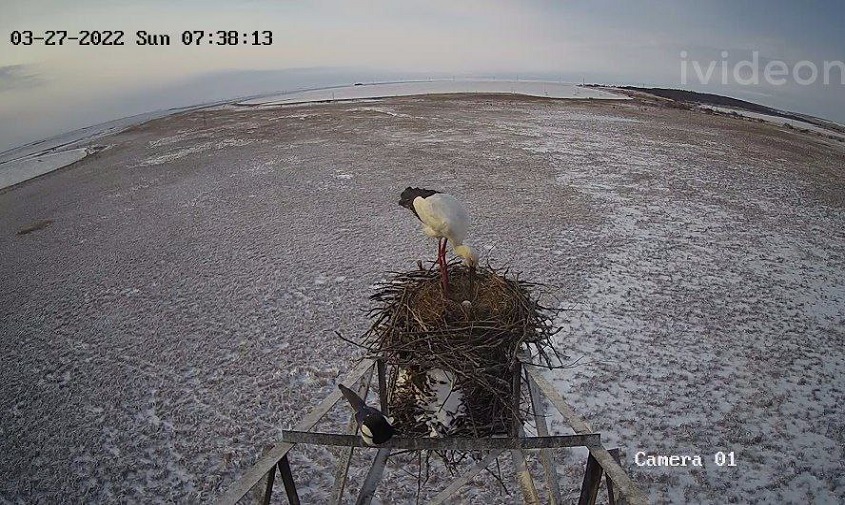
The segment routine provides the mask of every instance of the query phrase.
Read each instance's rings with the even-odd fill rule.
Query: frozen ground
[[[0,189],[31,179],[73,163],[92,153],[107,147],[95,143],[102,137],[117,133],[127,128],[176,113],[201,107],[217,106],[217,104],[204,105],[156,111],[123,118],[79,129],[49,138],[0,152]]]
[[[121,131],[129,127],[185,110],[186,109],[170,109],[151,112],[123,118],[79,129],[49,138],[4,151],[0,153],[0,175],[10,167],[12,162],[30,157],[74,149],[93,142],[98,138]]]
[[[845,135],[840,132],[804,121],[800,121],[766,114],[728,107],[701,105],[700,107],[730,114],[735,114],[775,124],[782,125],[786,124],[799,129],[804,129],[824,135],[828,136],[832,136],[838,139],[845,139]]]
[[[149,121],[177,113],[198,109],[219,110],[231,110],[243,106],[273,106],[285,104],[378,98],[427,94],[462,93],[505,93],[556,98],[591,99],[629,99],[626,95],[577,85],[542,81],[516,81],[455,79],[449,80],[415,81],[372,83],[293,91],[277,94],[266,95],[240,100],[232,100],[145,113],[79,129],[74,131],[5,151],[0,153],[0,190],[71,164],[91,153],[79,148],[79,146],[93,143],[100,138]]]
[[[91,150],[84,148],[79,148],[40,155],[29,156],[8,164],[0,165],[0,189],[6,188],[27,180],[40,176],[71,164],[82,159],[90,154]]]
[[[574,84],[540,81],[469,80],[459,79],[451,80],[413,81],[389,83],[361,83],[350,86],[340,86],[313,90],[297,91],[270,96],[266,96],[238,102],[242,105],[273,105],[334,100],[344,100],[417,95],[426,94],[483,93],[510,93],[523,95],[556,98],[588,99],[605,99],[624,100],[629,98],[621,93],[614,93],[599,89],[583,87]]]
[[[551,374],[560,390],[609,445],[622,447],[631,476],[658,503],[835,503],[845,501],[845,359],[845,151],[840,143],[767,125],[625,101],[579,102],[510,96],[442,95],[332,104],[198,111],[159,119],[101,140],[113,147],[64,169],[0,192],[0,385],[0,499],[24,503],[85,502],[207,502],[231,484],[280,434],[334,389],[335,378],[353,365],[355,351],[332,336],[335,329],[351,337],[365,331],[370,286],[391,270],[412,268],[417,258],[434,259],[435,247],[395,200],[407,184],[449,189],[464,200],[474,219],[470,240],[493,264],[510,265],[528,278],[557,286],[545,297],[565,307],[559,343],[574,365]],[[332,483],[331,451],[295,449],[292,464],[306,504],[323,502]],[[405,503],[416,491],[411,457],[391,463],[378,498],[385,503]],[[702,455],[704,468],[640,468],[633,461],[637,453]],[[464,502],[513,503],[492,478],[481,477],[459,495]],[[573,497],[580,482],[584,453],[558,452],[563,490]],[[717,451],[734,451],[737,467],[720,469],[711,460]],[[15,232],[41,218],[53,225],[23,236]],[[363,478],[363,460],[358,456],[350,479],[353,491]],[[324,429],[342,427],[348,413],[338,408]],[[431,494],[446,484],[437,472],[427,486]],[[505,482],[517,489],[502,457]]]

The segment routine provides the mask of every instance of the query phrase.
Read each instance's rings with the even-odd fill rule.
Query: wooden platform
[[[525,437],[521,423],[515,423],[509,436],[481,438],[394,438],[379,447],[365,446],[356,434],[357,426],[352,418],[348,424],[346,434],[319,433],[310,431],[342,397],[340,391],[334,391],[292,429],[283,431],[281,441],[250,468],[215,502],[221,505],[243,503],[252,489],[263,480],[264,485],[259,502],[269,504],[278,468],[289,503],[295,505],[300,503],[287,455],[296,444],[309,444],[347,447],[337,464],[331,504],[342,503],[350,462],[355,449],[378,451],[355,502],[360,505],[369,505],[380,482],[391,451],[395,449],[418,451],[429,450],[490,451],[488,455],[465,474],[455,479],[428,503],[437,505],[447,500],[506,451],[510,451],[524,501],[529,504],[541,504],[539,492],[526,464],[524,451],[538,450],[543,468],[547,504],[562,504],[558,476],[551,448],[586,447],[589,451],[579,502],[584,505],[594,505],[600,489],[602,477],[606,476],[608,497],[611,504],[624,502],[630,505],[643,505],[647,503],[645,497],[619,465],[617,449],[608,450],[601,443],[600,434],[593,432],[588,425],[541,374],[541,367],[526,366],[514,374],[517,392],[527,386],[530,396],[530,411],[533,415],[538,437]],[[364,360],[340,382],[347,384],[358,384],[359,396],[366,397],[374,374],[378,377],[381,410],[387,414],[388,408],[385,367],[381,361]],[[558,410],[575,434],[550,436],[546,421],[543,396]],[[519,404],[519,395],[515,395],[515,402]]]

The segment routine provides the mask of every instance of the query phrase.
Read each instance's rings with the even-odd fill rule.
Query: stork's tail
[[[363,399],[362,399],[353,391],[342,384],[338,384],[338,387],[347,401],[349,402],[351,406],[356,412],[366,405]]]

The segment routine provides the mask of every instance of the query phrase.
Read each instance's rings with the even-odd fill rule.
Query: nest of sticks
[[[377,305],[369,312],[373,322],[360,344],[372,357],[384,360],[388,373],[388,393],[390,412],[396,426],[404,437],[447,436],[483,437],[507,433],[520,421],[518,379],[522,357],[547,366],[560,359],[551,342],[556,331],[553,324],[557,311],[541,305],[532,294],[540,285],[524,281],[504,270],[497,270],[489,266],[470,269],[457,262],[448,264],[451,285],[447,295],[442,288],[439,272],[434,266],[403,273],[394,273],[393,278],[379,285],[371,298]],[[430,399],[437,395],[433,390],[447,382],[448,396],[458,393],[461,398],[461,409],[448,424],[433,426]],[[439,400],[449,403],[448,397]]]

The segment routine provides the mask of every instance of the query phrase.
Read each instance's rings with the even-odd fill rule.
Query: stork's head
[[[454,253],[458,256],[464,259],[464,265],[471,267],[475,267],[478,262],[478,256],[469,246],[465,245],[462,245],[454,247]]]

